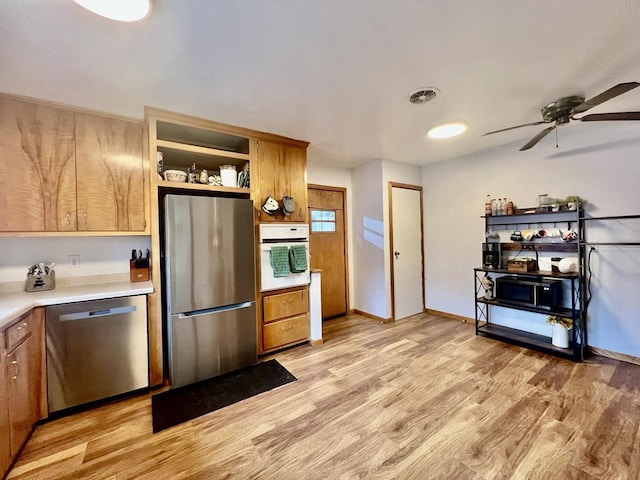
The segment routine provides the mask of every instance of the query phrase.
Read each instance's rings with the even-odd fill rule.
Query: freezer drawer
[[[49,411],[53,412],[148,387],[148,353],[146,295],[105,300],[73,303],[46,307],[47,374]]]
[[[244,302],[246,303],[190,314],[177,314],[171,316],[169,329],[171,338],[170,339],[169,365],[172,388],[190,384],[250,365],[257,361],[256,314],[255,302]]]

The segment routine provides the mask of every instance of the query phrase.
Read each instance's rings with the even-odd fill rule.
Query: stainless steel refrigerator
[[[167,361],[172,388],[189,384],[241,368],[257,362],[254,257],[253,206],[251,200],[216,197],[167,194],[164,198],[164,218],[163,253],[166,317]]]

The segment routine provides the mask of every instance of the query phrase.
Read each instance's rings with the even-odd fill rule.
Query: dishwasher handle
[[[128,306],[116,307],[91,311],[87,311],[64,314],[58,317],[58,321],[70,321],[86,319],[130,313],[136,311],[137,307],[134,305]]]

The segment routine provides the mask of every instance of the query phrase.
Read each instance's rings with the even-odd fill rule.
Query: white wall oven
[[[305,285],[310,284],[309,255],[309,226],[305,224],[259,224],[260,289],[262,292]]]

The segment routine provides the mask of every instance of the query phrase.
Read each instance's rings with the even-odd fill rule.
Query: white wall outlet
[[[80,255],[69,255],[69,263],[71,268],[79,268],[80,264]]]

